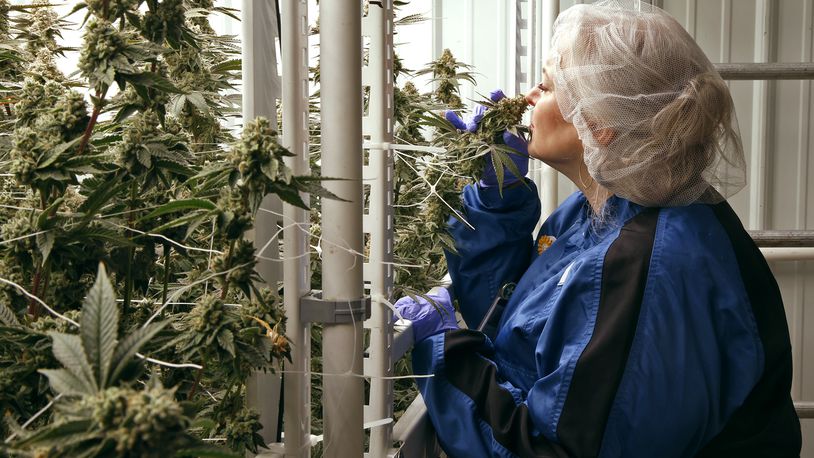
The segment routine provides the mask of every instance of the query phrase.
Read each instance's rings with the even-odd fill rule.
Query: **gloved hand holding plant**
[[[454,308],[452,304],[452,298],[447,288],[441,287],[423,296],[406,296],[399,299],[394,306],[401,318],[411,321],[414,338],[414,342],[418,343],[428,337],[452,329],[458,329]]]
[[[439,117],[430,123],[440,131],[435,140],[436,145],[445,147],[457,160],[467,164],[464,168],[466,173],[479,181],[481,186],[501,188],[521,180],[528,170],[528,159],[527,144],[521,132],[526,128],[520,125],[523,115],[529,106],[523,95],[507,99],[502,90],[497,89],[490,94],[490,100],[481,102],[475,109],[473,116],[466,123],[455,111],[446,111],[443,120]]]

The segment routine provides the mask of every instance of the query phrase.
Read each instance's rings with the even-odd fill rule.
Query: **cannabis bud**
[[[87,8],[96,16],[112,21],[123,16],[127,13],[136,13],[140,0],[87,0]]]
[[[108,21],[101,19],[92,19],[86,27],[83,46],[81,50],[78,67],[83,76],[87,77],[91,86],[96,88],[103,87],[109,87],[115,81],[116,73],[132,74],[137,72],[130,60],[127,32],[121,32]]]

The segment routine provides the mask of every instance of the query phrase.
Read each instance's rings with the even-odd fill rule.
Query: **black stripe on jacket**
[[[472,399],[481,418],[488,423],[496,440],[508,450],[522,457],[564,457],[568,456],[558,445],[550,442],[542,435],[532,436],[534,426],[526,405],[522,403],[518,405],[509,391],[500,386],[496,368],[493,363],[480,356],[477,352],[485,344],[485,335],[479,331],[467,330],[447,331],[444,350],[447,376],[450,383]]]
[[[590,340],[578,360],[558,424],[557,435],[563,447],[573,456],[598,456],[610,410],[617,393],[635,334],[647,279],[659,212],[655,209],[646,209],[626,223],[608,249],[603,263],[599,305],[594,330]]]
[[[645,210],[623,226],[619,236],[611,245],[605,257],[599,308],[593,336],[578,361],[557,431],[561,445],[550,442],[541,435],[532,437],[533,423],[525,404],[516,404],[512,395],[498,384],[500,380],[494,364],[478,355],[474,350],[483,345],[485,337],[479,332],[464,330],[448,332],[445,341],[445,358],[448,378],[452,384],[473,400],[482,419],[488,423],[496,440],[509,450],[523,457],[596,456],[598,452],[611,404],[615,396],[635,331],[650,260],[658,215],[658,210]]]
[[[736,410],[721,432],[700,452],[699,456],[719,457],[724,456],[753,456],[780,457],[799,456],[801,448],[801,434],[799,420],[794,409],[790,393],[792,373],[791,345],[780,291],[765,259],[728,203],[724,202],[711,207],[730,238],[749,300],[756,320],[765,359],[763,374],[740,408]]]

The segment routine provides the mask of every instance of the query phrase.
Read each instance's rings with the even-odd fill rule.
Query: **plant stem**
[[[131,245],[128,249],[128,258],[126,267],[123,305],[122,310],[122,318],[126,317],[128,313],[132,294],[132,264],[134,261],[134,256],[135,248]],[[136,198],[137,188],[137,184],[135,180],[131,183],[129,209],[131,210],[128,216],[128,226],[132,226],[135,217],[134,206]]]
[[[162,307],[166,302],[167,298],[168,286],[170,274],[170,258],[172,247],[168,243],[164,243],[164,269],[165,269],[163,282],[162,299]]]
[[[32,281],[32,287],[31,292],[33,296],[40,297],[39,291],[43,276],[43,267],[45,262],[38,264]],[[28,306],[27,313],[32,316],[33,320],[37,320],[41,311],[41,305],[31,297]],[[48,204],[46,195],[44,191],[40,190],[40,204],[43,211],[47,208]]]
[[[237,240],[231,240],[228,248],[225,266],[227,272],[232,267],[231,263],[233,251]],[[221,300],[225,300],[229,289],[228,274],[225,274],[224,283],[221,293]]]
[[[13,114],[11,109],[11,105],[12,104],[8,103],[3,105],[5,105],[5,110],[8,117],[13,117]]]
[[[192,386],[188,395],[188,400],[191,400],[196,392],[203,374],[203,368],[199,369],[198,369]]]
[[[87,146],[101,111],[104,99],[107,92],[107,87],[103,90],[97,90],[97,94],[98,104],[94,105],[94,107],[91,118],[81,140],[77,153],[77,155],[81,155]]]
[[[33,320],[37,320],[39,316],[41,310],[41,306],[36,300],[30,299],[29,301],[27,313],[31,316]],[[32,286],[32,295],[39,297],[38,296],[38,291],[41,278],[41,268],[38,266],[37,270],[34,276]]]

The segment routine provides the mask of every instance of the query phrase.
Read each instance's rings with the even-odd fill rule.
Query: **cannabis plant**
[[[136,382],[143,368],[141,349],[165,327],[166,322],[148,323],[134,332],[119,339],[120,315],[113,288],[104,268],[100,263],[96,281],[88,293],[81,311],[79,334],[49,331],[53,354],[62,367],[55,369],[41,369],[56,396],[57,407],[53,422],[32,433],[20,429],[16,432],[21,438],[7,449],[12,454],[30,452],[40,455],[58,457],[89,456],[154,457],[165,456],[223,456],[217,449],[208,450],[201,441],[187,432],[190,423],[189,412],[175,400],[175,389],[165,389],[154,376],[143,388]]]
[[[258,448],[259,417],[245,405],[245,380],[255,370],[276,370],[289,353],[277,285],[261,289],[254,247],[246,239],[262,198],[271,193],[304,208],[301,191],[328,197],[313,176],[294,176],[282,161],[289,153],[279,145],[276,129],[265,119],[246,120],[242,136],[235,138],[225,124],[240,112],[236,84],[241,66],[236,38],[217,35],[209,24],[210,13],[234,15],[234,11],[216,6],[209,0],[91,0],[75,3],[74,11],[83,14],[83,41],[77,50],[62,45],[62,32],[71,25],[44,0],[17,7],[0,0],[0,95],[4,104],[0,112],[0,343],[0,406],[7,421],[0,431],[20,453],[66,456],[165,456],[174,453],[202,456],[209,451],[184,451],[207,439],[235,450]],[[60,72],[52,56],[77,51],[78,67],[69,77]],[[85,300],[100,261],[108,267],[104,282],[98,279]],[[132,358],[139,342],[150,360]],[[108,305],[88,309],[99,301]],[[85,334],[93,329],[106,334]]]

